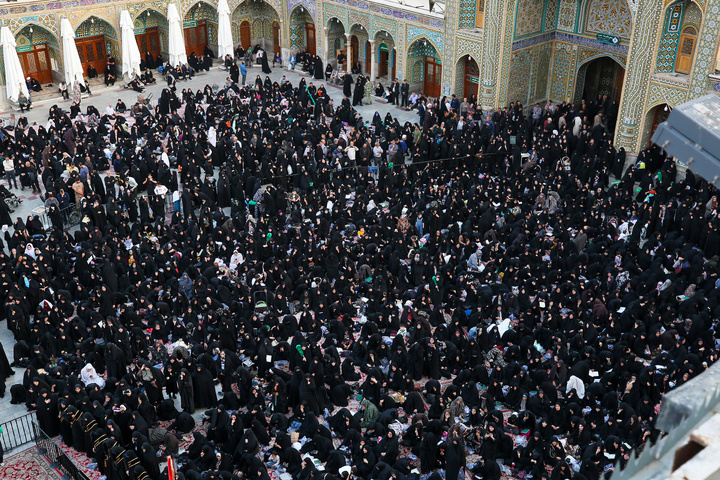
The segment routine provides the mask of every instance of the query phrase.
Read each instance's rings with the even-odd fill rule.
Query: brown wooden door
[[[693,26],[688,26],[683,31],[679,42],[675,65],[675,71],[679,73],[689,74],[691,70],[697,38],[697,31]]]
[[[671,109],[666,105],[661,105],[656,107],[653,116],[653,122],[652,124],[648,142],[648,148],[653,145],[652,138],[658,126],[662,123],[668,119]]]
[[[281,52],[280,39],[280,27],[278,23],[274,21],[272,24],[273,36],[273,50],[276,54]]]
[[[241,44],[243,49],[247,50],[251,45],[251,27],[249,21],[243,21],[240,26],[240,30]]]
[[[477,96],[478,89],[479,75],[479,69],[477,63],[470,58],[466,60],[465,65],[464,92],[464,97],[469,98]]]
[[[351,71],[353,65],[357,62],[359,57],[359,46],[357,37],[355,35],[351,35],[351,51],[350,68],[347,68],[348,71]]]
[[[378,77],[383,77],[387,76],[388,72],[388,66],[389,58],[388,51],[384,50],[380,50],[379,54],[378,65]]]
[[[306,23],[307,48],[307,52],[313,55],[317,54],[316,53],[316,42],[315,29],[315,25],[311,23]]]
[[[200,20],[195,27],[189,27],[184,29],[185,35],[186,52],[188,56],[194,52],[196,56],[200,56],[204,54],[205,47],[207,46],[207,28],[205,20]]]
[[[146,29],[144,33],[135,35],[141,57],[144,61],[147,52],[150,52],[154,59],[161,54],[158,27],[151,27]]]
[[[53,82],[52,72],[49,54],[47,44],[33,45],[31,50],[26,52],[18,52],[18,56],[25,76],[30,76],[34,78],[40,83],[45,85]]]
[[[84,74],[88,76],[88,70],[91,65],[96,69],[99,75],[103,75],[107,62],[106,47],[104,34],[97,36],[81,38],[76,39],[76,45],[83,68]]]
[[[371,49],[369,41],[367,41],[365,47],[365,72],[366,74],[370,74],[371,70],[371,59],[372,61]]]
[[[425,56],[425,70],[423,91],[427,96],[434,97],[440,97],[440,85],[442,74],[442,66],[436,63],[435,57]]]

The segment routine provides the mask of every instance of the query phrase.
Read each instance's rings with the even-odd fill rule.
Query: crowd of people
[[[471,100],[419,98],[419,122],[400,124],[390,113],[363,121],[348,95],[336,106],[322,84],[322,60],[307,54],[299,59],[311,81],[238,83],[237,73],[224,85],[196,91],[164,89],[155,105],[136,104],[124,115],[98,112],[92,125],[53,105],[47,125],[1,133],[0,155],[13,161],[35,163],[53,225],[45,232],[35,219],[17,220],[5,231],[0,263],[1,314],[16,339],[12,365],[26,369],[21,381],[11,387],[12,400],[36,411],[42,430],[91,457],[108,480],[161,480],[160,461],[171,455],[184,479],[382,480],[483,478],[599,479],[627,461],[630,452],[660,437],[654,425],[663,394],[706,370],[718,357],[718,204],[714,189],[688,171],[683,178],[659,147],[648,148],[625,170],[625,152],[614,148],[602,114],[604,103],[546,105],[537,116],[526,116],[520,103],[484,112]],[[74,205],[83,218],[76,232],[65,229],[60,205]],[[199,427],[191,415],[205,411]]]

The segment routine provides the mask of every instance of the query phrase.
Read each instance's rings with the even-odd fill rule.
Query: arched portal
[[[53,82],[53,72],[57,67],[54,68],[60,58],[61,52],[59,41],[55,35],[43,27],[33,24],[28,24],[17,33],[16,37],[18,56],[25,76],[30,76],[35,79],[43,85],[48,84]]]
[[[103,73],[107,64],[109,57],[119,58],[119,52],[118,35],[114,27],[104,20],[95,16],[91,16],[81,23],[76,30],[76,45],[81,62],[83,66],[84,74],[88,76],[92,66],[99,75]]]
[[[263,0],[246,0],[237,6],[233,12],[231,18],[233,37],[234,41],[246,49],[259,45],[267,52],[280,53],[282,44],[280,16],[273,6]]]
[[[440,56],[431,42],[424,38],[418,38],[408,47],[408,75],[411,85],[413,91],[421,90],[426,95],[432,97],[439,97],[441,92],[442,68],[442,62]]]
[[[290,13],[290,38],[291,48],[295,48],[299,50],[305,50],[312,55],[316,55],[317,51],[316,44],[316,29],[314,20],[311,14],[303,5],[299,5]]]
[[[644,142],[649,148],[652,144],[652,137],[660,124],[667,120],[673,108],[665,102],[650,109],[647,113],[645,120],[645,137],[648,139]]]
[[[161,13],[153,9],[147,9],[137,16],[134,22],[134,28],[135,36],[141,56],[143,60],[143,67],[147,67],[152,68],[157,66],[157,59],[162,56],[163,52],[167,52],[168,30],[168,25],[167,18]]]
[[[207,47],[213,46],[217,49],[217,13],[214,7],[204,2],[198,2],[189,9],[183,20],[183,27],[184,31],[186,52],[189,57],[194,54],[195,56],[199,57],[205,53]]]
[[[347,70],[347,40],[345,27],[339,19],[333,17],[329,20],[327,25],[328,45],[329,49],[328,56],[328,62],[336,61],[336,66],[340,66],[342,63],[342,69]]]
[[[456,79],[459,79],[456,83],[456,91],[462,92],[463,97],[467,98],[471,101],[475,100],[477,96],[479,83],[479,67],[476,59],[469,55],[465,55],[458,60],[456,67]]]
[[[607,56],[600,56],[585,63],[579,67],[577,75],[575,95],[575,101],[578,102],[582,100],[593,101],[597,100],[599,96],[607,96],[608,102],[619,101],[621,96],[625,73],[625,69],[618,61],[611,57]]]
[[[396,69],[397,55],[395,47],[395,41],[391,34],[385,31],[380,31],[375,34],[376,50],[377,72],[378,79],[386,79],[387,82],[391,82],[396,76]]]

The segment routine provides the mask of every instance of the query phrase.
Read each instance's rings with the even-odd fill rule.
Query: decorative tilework
[[[557,101],[564,101],[568,99],[566,94],[567,84],[569,80],[570,69],[572,61],[572,45],[564,43],[556,43],[553,61],[550,88],[550,99]]]
[[[535,89],[533,102],[544,100],[548,97],[548,86],[552,48],[552,44],[543,44],[540,48],[538,59],[534,85],[535,85]]]
[[[656,72],[671,72],[674,70],[675,56],[680,34],[676,32],[670,33],[668,31],[669,29],[668,24],[670,21],[672,11],[667,13],[665,22],[666,24],[661,38],[656,61]]]
[[[539,33],[541,32],[542,27],[544,0],[518,0],[515,24],[515,39]]]
[[[390,34],[393,38],[397,36],[397,22],[393,20],[389,20],[381,17],[371,17],[371,24],[370,33],[373,38],[379,33],[377,32],[384,31]]]
[[[575,24],[578,5],[578,0],[560,0],[560,4],[557,25],[557,29],[567,32],[575,32]]]
[[[528,104],[529,85],[530,77],[527,73],[531,71],[532,59],[532,53],[530,49],[512,53],[512,65],[510,71],[510,77],[507,90],[507,95],[508,101],[519,101],[524,104]]]
[[[698,6],[694,3],[690,1],[685,8],[683,22],[682,20],[683,29],[687,26],[692,25],[699,29],[702,21],[702,12]]]
[[[647,102],[648,108],[659,104],[666,103],[673,107],[686,101],[688,92],[687,87],[683,88],[654,82],[651,82],[648,94]]]
[[[605,51],[622,55],[627,55],[629,46],[620,44],[613,45],[602,43],[593,38],[589,38],[584,36],[569,34],[561,32],[551,32],[529,38],[517,41],[512,44],[512,50],[515,51],[539,44],[554,41],[569,43],[590,48],[597,50]]]
[[[483,44],[481,39],[476,39],[458,38],[456,42],[456,56],[461,57],[468,54],[477,59],[482,59],[483,53]]]
[[[552,31],[556,29],[557,17],[559,0],[547,0],[547,4],[545,8],[545,17],[543,25],[543,31],[546,32]]]
[[[459,15],[459,21],[458,28],[462,29],[475,28],[476,0],[460,0]]]
[[[630,9],[626,0],[591,0],[590,4],[587,10],[585,32],[615,35],[625,39],[629,39],[632,31],[632,15]]]
[[[699,34],[695,51],[695,60],[691,77],[691,88],[690,90],[692,98],[702,96],[706,91],[707,74],[715,71],[715,55],[717,51],[718,30],[720,30],[720,0],[708,0],[705,9],[706,15]]]
[[[668,15],[665,26],[665,31],[669,33],[679,33],[682,24],[683,10],[683,4],[678,4],[671,7],[668,11]]]
[[[407,40],[408,44],[420,37],[426,37],[430,43],[432,43],[436,50],[442,55],[444,46],[443,41],[443,34],[424,28],[407,25]]]
[[[288,0],[287,11],[293,13],[293,9],[299,5],[303,5],[305,9],[309,12],[310,16],[314,19],[316,18],[316,5],[314,0]]]
[[[340,21],[343,26],[347,29],[351,26],[348,22],[348,14],[347,9],[345,9],[331,5],[324,4],[323,7],[324,19],[323,26],[329,26],[331,18],[335,18]]]
[[[361,14],[354,12],[349,12],[348,17],[348,23],[350,28],[356,25],[362,25],[367,33],[370,29],[370,21],[368,15]]]

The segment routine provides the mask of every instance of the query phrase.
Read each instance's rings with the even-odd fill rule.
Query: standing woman
[[[179,387],[181,402],[181,406],[182,410],[188,413],[193,414],[195,411],[193,382],[191,376],[186,368],[182,368],[180,373],[179,382]]]

